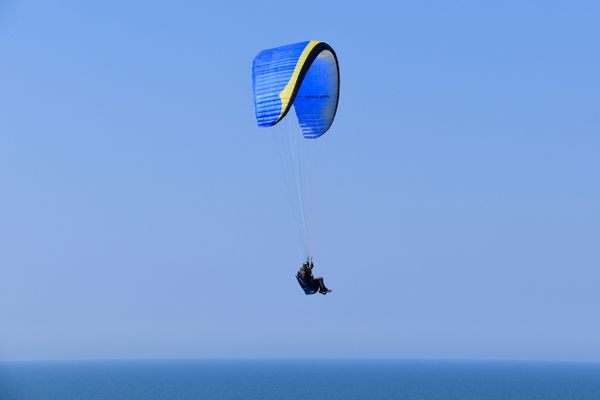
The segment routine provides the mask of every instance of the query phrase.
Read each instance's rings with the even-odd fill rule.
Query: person
[[[307,258],[297,273],[296,277],[300,285],[307,295],[314,294],[318,291],[320,293],[324,295],[331,292],[332,290],[327,288],[322,277],[315,278],[312,273],[314,265],[311,258]]]

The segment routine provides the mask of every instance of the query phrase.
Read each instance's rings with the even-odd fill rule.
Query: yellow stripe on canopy
[[[279,95],[282,104],[280,114],[277,121],[278,121],[282,118],[284,113],[287,108],[290,101],[295,86],[296,86],[299,75],[302,68],[308,56],[316,45],[320,43],[320,41],[311,40],[307,45],[301,54],[300,58],[299,58],[291,77],[287,84],[283,90]]]

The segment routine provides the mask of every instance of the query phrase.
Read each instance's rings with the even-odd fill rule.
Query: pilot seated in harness
[[[324,295],[331,292],[332,290],[327,288],[325,285],[322,277],[315,278],[312,273],[314,265],[311,258],[307,258],[297,273],[296,277],[300,285],[304,291],[306,295],[314,294],[318,291],[320,293]]]

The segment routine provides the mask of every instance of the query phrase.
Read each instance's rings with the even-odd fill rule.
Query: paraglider
[[[315,294],[317,290],[324,294],[331,291],[324,286],[322,278],[315,279],[312,275],[312,242],[310,208],[306,193],[310,185],[307,181],[307,162],[301,154],[307,146],[298,139],[301,135],[307,142],[321,137],[331,127],[337,111],[340,84],[338,59],[333,49],[325,42],[312,40],[264,50],[255,57],[252,68],[253,90],[256,120],[259,127],[273,127],[285,119],[291,120],[286,116],[293,108],[297,123],[290,131],[289,161],[292,169],[291,178],[293,191],[297,201],[299,220],[306,260],[296,277],[306,294]],[[295,120],[289,122],[294,125]]]
[[[324,279],[320,277],[315,278],[312,273],[314,266],[312,259],[306,259],[299,271],[297,272],[296,277],[301,287],[307,295],[314,294],[318,291],[320,293],[324,295],[331,292],[332,290],[327,288],[324,283]]]

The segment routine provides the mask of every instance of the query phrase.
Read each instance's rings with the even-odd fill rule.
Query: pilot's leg
[[[323,294],[330,292],[330,290],[325,286],[324,281],[322,277],[315,278],[315,280],[316,281],[317,281],[319,285],[319,292]]]

